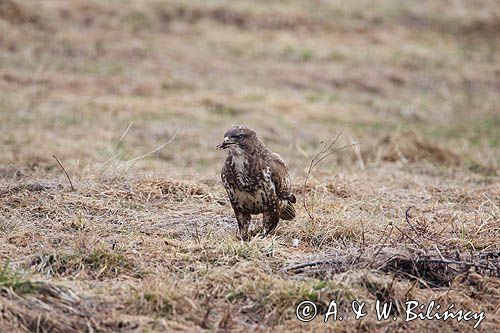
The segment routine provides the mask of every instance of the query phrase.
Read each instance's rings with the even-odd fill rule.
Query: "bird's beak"
[[[229,146],[235,144],[235,142],[228,137],[225,137],[222,143],[216,146],[217,150],[224,149],[225,149]]]

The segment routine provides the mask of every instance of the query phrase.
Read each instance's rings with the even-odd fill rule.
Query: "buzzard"
[[[248,230],[252,214],[263,214],[263,224],[267,235],[275,229],[280,219],[291,220],[295,217],[295,210],[293,205],[297,200],[292,193],[291,184],[287,165],[281,157],[267,148],[257,136],[255,131],[245,126],[234,126],[225,133],[223,142],[216,148],[228,150],[228,155],[221,172],[222,181],[227,192],[238,223],[240,235],[243,240],[249,240]]]

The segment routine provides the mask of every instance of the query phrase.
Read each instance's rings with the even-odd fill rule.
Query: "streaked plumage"
[[[257,136],[255,131],[244,126],[236,126],[224,133],[224,142],[217,147],[221,149],[228,149],[228,155],[221,172],[222,181],[227,192],[233,209],[236,215],[241,236],[244,239],[248,239],[248,229],[252,214],[263,214],[263,224],[267,234],[275,229],[280,219],[290,220],[295,217],[295,210],[293,204],[296,200],[292,192],[287,165],[280,156],[267,148]]]

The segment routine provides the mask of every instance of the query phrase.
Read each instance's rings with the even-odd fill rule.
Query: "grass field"
[[[68,1],[0,0],[0,332],[128,332],[199,331],[322,332],[471,331],[475,321],[404,320],[404,302],[412,300],[486,313],[477,331],[492,332],[500,328],[500,7],[497,0],[351,1],[162,1]],[[238,123],[254,128],[265,143],[288,162],[298,202],[296,220],[281,222],[274,236],[243,242],[238,239],[235,218],[218,175],[226,154],[215,150],[225,130]],[[321,313],[336,299],[347,320],[324,323],[320,316],[305,324],[296,319],[295,308],[302,300],[313,300]],[[324,143],[341,133],[336,147],[355,144],[328,157],[307,176],[309,164]],[[373,308],[376,300],[395,304],[389,320],[376,321]],[[352,300],[366,302],[367,316],[356,321],[348,311]]]

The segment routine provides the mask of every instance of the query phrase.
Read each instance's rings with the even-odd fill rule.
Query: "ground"
[[[499,275],[500,231],[500,8],[496,0],[418,1],[209,1],[38,1],[0,0],[0,239],[2,266],[0,273],[0,331],[80,332],[245,331],[279,332],[308,331],[471,331],[474,321],[404,320],[406,301],[413,300],[486,313],[477,331],[492,332],[499,327],[500,281]],[[275,235],[244,242],[238,239],[236,222],[218,175],[226,154],[215,149],[226,129],[240,123],[255,129],[265,143],[288,162],[297,198],[297,219],[280,223]],[[313,300],[322,314],[334,299],[348,318],[324,324],[320,316],[305,324],[296,319],[295,308],[302,300]],[[330,142],[341,132],[335,147],[353,145],[330,155],[309,171],[309,165],[326,142]],[[376,300],[395,304],[389,320],[376,321],[373,308]],[[348,311],[352,300],[366,302],[367,316],[356,321]]]

